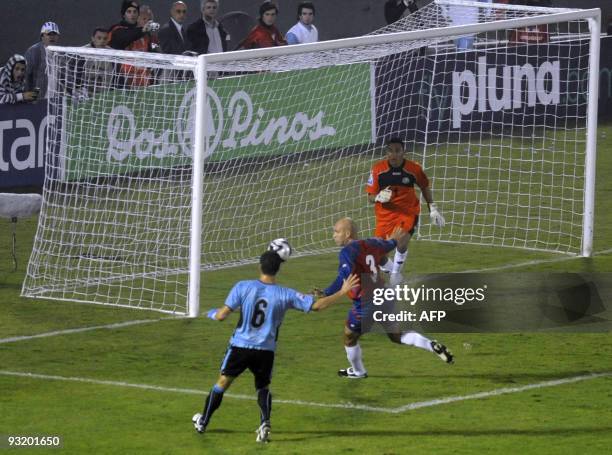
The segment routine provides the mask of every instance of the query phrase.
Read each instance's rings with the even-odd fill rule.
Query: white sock
[[[400,273],[403,267],[403,266],[408,254],[408,250],[407,249],[404,253],[400,253],[397,249],[394,256],[394,257],[392,269],[391,273]]]
[[[347,352],[347,357],[354,371],[359,374],[362,374],[366,372],[362,359],[362,351],[360,345],[356,344],[357,345],[350,347],[345,345],[346,354]]]
[[[400,339],[402,344],[410,345],[433,352],[431,345],[431,340],[420,334],[411,330],[410,332],[406,332],[402,334]]]

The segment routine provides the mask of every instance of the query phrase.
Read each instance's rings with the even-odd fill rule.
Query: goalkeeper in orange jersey
[[[387,141],[387,155],[385,159],[374,164],[371,170],[366,187],[369,202],[375,205],[376,226],[374,235],[386,239],[398,225],[406,234],[398,240],[394,259],[381,265],[381,270],[391,273],[391,284],[399,284],[403,279],[401,272],[408,253],[408,245],[418,223],[420,211],[420,202],[415,190],[415,185],[419,187],[423,196],[429,207],[429,212],[432,223],[440,227],[444,227],[445,221],[433,201],[428,178],[420,165],[416,162],[405,159],[404,143],[401,138],[393,137]]]

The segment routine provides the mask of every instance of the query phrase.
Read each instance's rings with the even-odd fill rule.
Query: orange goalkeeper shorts
[[[403,230],[410,233],[410,235],[413,235],[416,227],[418,224],[419,215],[399,215],[393,219],[393,221],[383,224],[377,222],[374,235],[381,238],[386,239],[390,236],[394,229],[398,226]]]

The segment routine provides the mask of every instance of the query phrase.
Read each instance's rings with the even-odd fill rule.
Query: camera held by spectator
[[[160,28],[160,24],[151,20],[150,19],[143,27],[143,32],[147,33],[153,33],[157,32]]]

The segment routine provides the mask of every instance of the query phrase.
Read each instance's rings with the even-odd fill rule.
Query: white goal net
[[[384,141],[392,135],[406,139],[407,157],[421,163],[431,180],[434,198],[448,222],[442,230],[430,225],[427,216],[421,217],[417,238],[422,239],[541,250],[573,254],[589,254],[592,225],[592,176],[595,116],[592,100],[595,26],[599,24],[598,11],[561,10],[440,0],[369,36],[307,45],[210,55],[199,58],[79,48],[50,48],[48,52],[49,84],[49,123],[44,204],[22,294],[30,296],[142,308],[180,314],[196,314],[200,271],[254,262],[272,238],[288,237],[299,256],[331,251],[331,226],[339,216],[352,216],[366,236],[373,228],[373,208],[366,201],[364,189],[371,164],[384,157]]]

